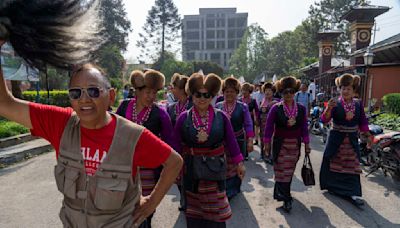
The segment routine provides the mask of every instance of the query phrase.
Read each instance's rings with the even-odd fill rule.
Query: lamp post
[[[366,81],[366,83],[368,79],[369,67],[373,64],[374,54],[371,50],[370,47],[367,47],[367,49],[364,55],[363,54],[364,62],[364,63],[366,67],[365,75]],[[370,80],[368,91],[368,106],[371,111],[372,86],[373,80],[373,75],[371,75]]]

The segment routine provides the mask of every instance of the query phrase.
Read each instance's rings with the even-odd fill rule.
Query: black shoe
[[[351,203],[358,207],[359,207],[364,205],[364,200],[363,200],[359,198],[355,198],[357,199],[350,198]]]
[[[283,209],[288,213],[291,211],[292,207],[292,200],[288,201],[285,201],[283,205]]]

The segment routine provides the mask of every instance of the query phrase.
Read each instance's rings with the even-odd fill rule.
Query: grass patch
[[[0,138],[4,138],[13,136],[29,132],[29,129],[28,129],[21,125],[14,122],[4,120],[0,120]]]

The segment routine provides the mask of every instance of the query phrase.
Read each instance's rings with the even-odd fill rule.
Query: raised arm
[[[32,125],[29,113],[29,106],[28,102],[13,97],[9,90],[7,88],[3,74],[2,68],[0,63],[0,116],[23,125],[28,128],[32,128]],[[2,40],[0,40],[0,48],[5,42]]]

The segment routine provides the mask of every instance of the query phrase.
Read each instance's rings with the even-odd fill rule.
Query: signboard
[[[21,58],[17,56],[12,47],[6,42],[1,49],[0,55],[3,73],[3,75],[6,80],[27,81],[35,82],[39,81],[39,72],[37,69],[27,66]]]

